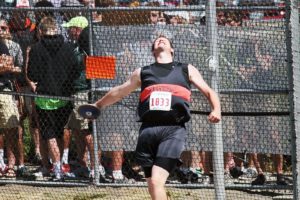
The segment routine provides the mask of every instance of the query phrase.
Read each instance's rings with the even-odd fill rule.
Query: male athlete
[[[148,185],[148,190],[153,200],[167,200],[167,195],[165,191],[165,183],[170,173],[179,163],[179,159],[184,147],[187,132],[184,124],[190,119],[190,112],[189,107],[191,91],[191,84],[194,84],[207,98],[211,106],[212,110],[207,119],[213,123],[219,122],[221,118],[221,113],[220,102],[218,96],[208,85],[203,79],[200,73],[194,66],[173,61],[174,51],[171,41],[164,36],[160,36],[154,40],[152,47],[152,52],[155,59],[155,63],[135,70],[127,81],[121,85],[114,87],[103,97],[93,104],[99,108],[103,108],[117,102],[139,87],[141,87],[141,91],[138,109],[139,117],[142,124],[139,133],[138,143],[136,149],[137,161],[143,168]]]

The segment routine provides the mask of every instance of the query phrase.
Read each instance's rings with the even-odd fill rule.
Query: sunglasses
[[[162,18],[158,19],[158,22],[166,22],[166,19],[165,18]]]
[[[151,13],[151,16],[154,17],[158,17],[158,14],[154,13]]]
[[[0,29],[3,31],[7,31],[8,29],[8,27],[6,26],[0,26]]]

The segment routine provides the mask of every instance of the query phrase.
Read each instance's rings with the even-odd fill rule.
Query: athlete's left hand
[[[213,111],[209,114],[208,119],[211,123],[218,123],[221,119],[221,112],[219,111]]]

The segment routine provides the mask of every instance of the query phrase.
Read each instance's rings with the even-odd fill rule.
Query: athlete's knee
[[[148,189],[153,189],[157,188],[164,187],[165,183],[165,180],[157,176],[151,176],[153,177],[149,178],[148,183],[149,187],[148,185]]]

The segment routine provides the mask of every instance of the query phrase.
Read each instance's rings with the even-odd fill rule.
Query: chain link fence
[[[152,43],[157,36],[164,35],[171,39],[175,49],[174,60],[194,65],[201,73],[203,77],[219,94],[222,106],[222,122],[217,126],[208,123],[207,116],[210,111],[210,106],[206,99],[196,88],[192,88],[191,119],[186,125],[188,132],[185,148],[182,158],[183,164],[170,174],[167,183],[167,193],[170,199],[293,199],[297,199],[298,187],[296,175],[297,165],[293,166],[293,161],[296,157],[297,141],[294,141],[298,120],[296,99],[298,91],[297,85],[297,65],[291,68],[290,62],[296,62],[299,51],[299,33],[294,33],[293,27],[299,27],[299,19],[288,20],[290,13],[299,13],[299,1],[228,1],[209,2],[203,1],[162,1],[155,2],[133,1],[96,1],[92,7],[87,2],[63,1],[61,5],[45,1],[10,4],[6,1],[1,3],[0,34],[1,41],[0,46],[0,117],[1,121],[0,146],[0,179],[2,199],[20,198],[27,199],[149,199],[145,177],[142,168],[135,162],[135,151],[140,124],[137,120],[137,109],[140,91],[135,91],[119,102],[101,111],[99,118],[94,121],[83,120],[76,111],[79,105],[94,102],[115,86],[125,82],[135,69],[155,62],[151,51]],[[287,35],[291,30],[293,38]]]

